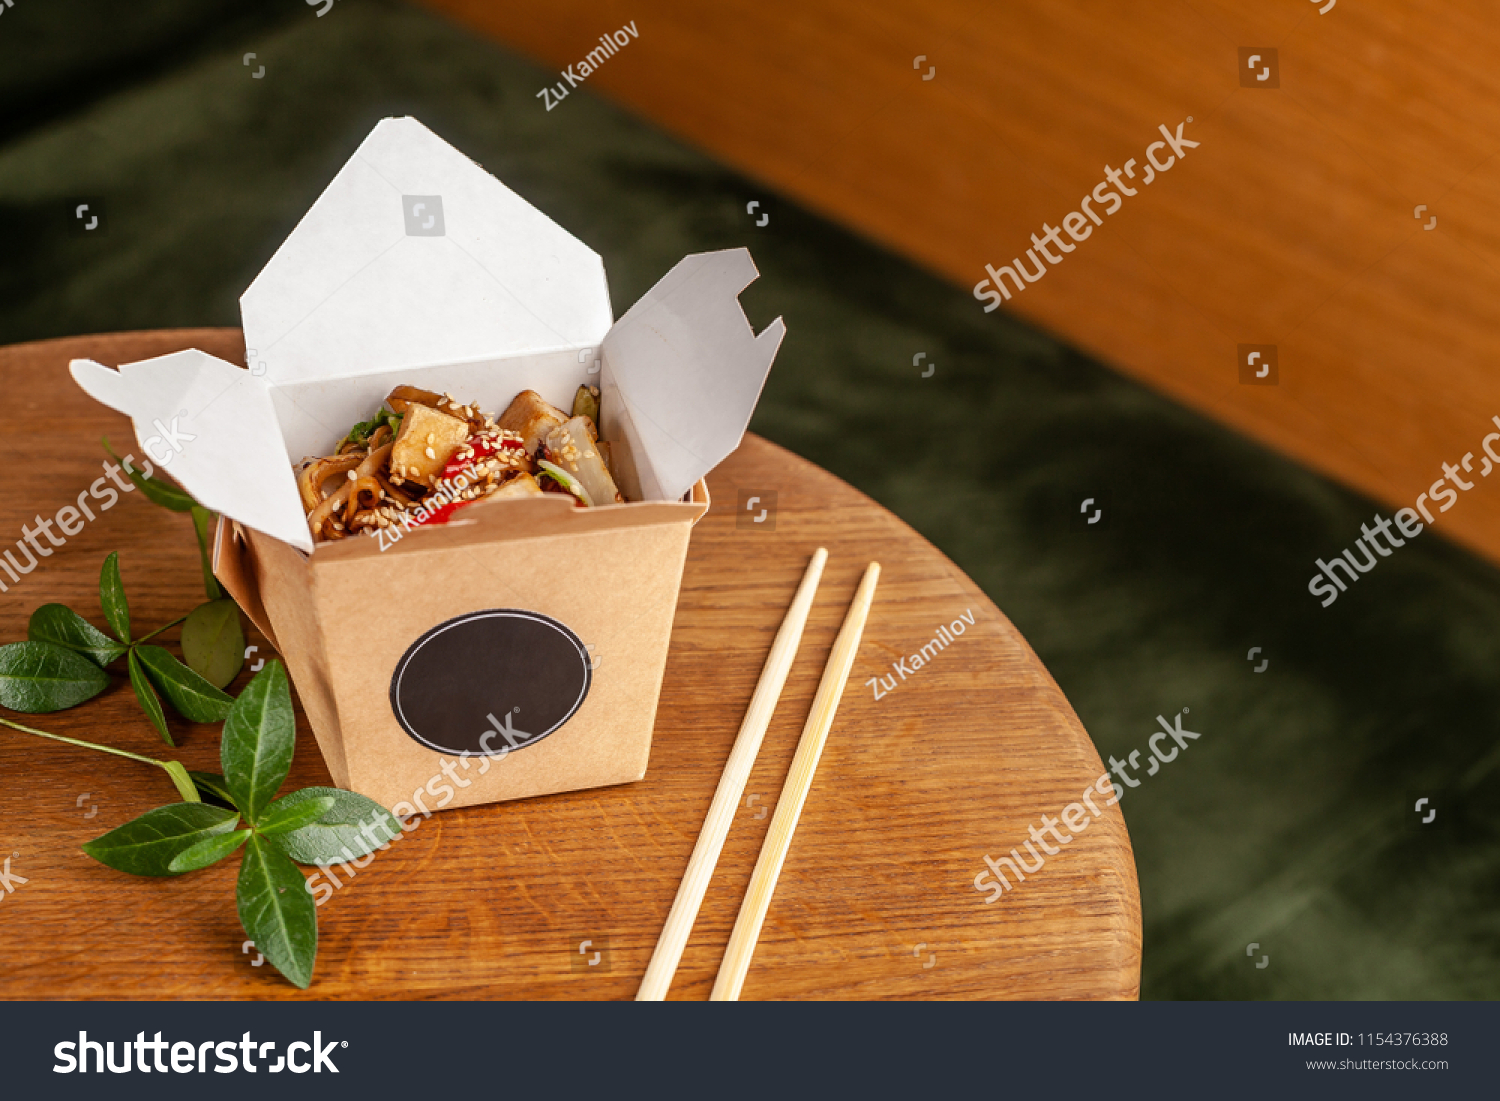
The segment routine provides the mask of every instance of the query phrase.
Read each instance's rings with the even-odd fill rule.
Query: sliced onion
[[[550,477],[561,485],[586,506],[593,507],[593,503],[587,491],[579,481],[555,464],[545,460],[538,460],[538,464]]]

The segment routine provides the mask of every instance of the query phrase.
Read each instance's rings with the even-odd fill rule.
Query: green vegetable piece
[[[598,388],[585,385],[579,385],[572,408],[572,417],[587,416],[597,428],[599,424],[600,401]]]
[[[550,477],[579,500],[586,506],[593,507],[593,502],[585,489],[580,482],[557,465],[546,460],[538,460],[538,464],[546,473]]]
[[[72,650],[49,642],[29,641],[0,646],[0,705],[11,710],[35,714],[52,712],[75,706],[99,694],[110,684],[109,676],[94,662]]]
[[[216,514],[195,503],[190,509],[200,551],[200,557],[204,580],[205,590],[209,600],[214,601],[223,597],[224,593],[212,571],[211,552],[209,538],[209,528]]]
[[[154,477],[135,470],[133,466],[126,461],[120,459],[113,451],[106,437],[101,440],[106,451],[115,462],[121,466],[127,476],[145,495],[148,499],[161,506],[177,512],[188,512],[196,503],[195,499],[179,488]]]
[[[154,645],[137,645],[134,650],[151,681],[162,693],[175,710],[192,722],[216,722],[226,720],[234,700],[161,647]]]
[[[373,418],[371,421],[357,422],[340,442],[337,448],[341,449],[346,443],[353,443],[357,445],[362,445],[374,429],[376,423]]]
[[[245,640],[237,606],[232,599],[224,598],[210,601],[197,607],[188,617],[182,628],[180,644],[188,666],[218,689],[225,689],[238,674],[244,662]]]
[[[256,828],[262,836],[273,836],[293,831],[316,821],[335,806],[335,801],[332,797],[322,796],[288,803],[283,799],[274,801],[263,810]]]
[[[28,625],[28,640],[51,643],[85,655],[102,668],[125,653],[127,648],[96,628],[84,618],[62,604],[50,603],[41,606],[32,613]]]
[[[336,861],[348,861],[368,854],[402,834],[400,822],[383,806],[363,795],[335,788],[309,787],[290,793],[276,802],[279,806],[330,798],[334,805],[314,822],[292,831],[269,838],[271,843],[293,860],[306,865],[326,865]]]
[[[383,424],[389,425],[393,435],[398,434],[402,416],[382,407],[367,421],[356,423],[341,441],[339,446],[351,442],[361,445]]]
[[[262,810],[269,804],[289,772],[295,745],[295,723],[287,676],[280,662],[272,659],[262,671],[254,676],[231,707],[221,738],[221,766],[230,794],[251,824],[258,823]]]
[[[315,902],[298,867],[259,836],[252,836],[246,845],[237,887],[237,904],[242,927],[260,952],[294,985],[305,990],[312,980],[317,948],[317,926]]]
[[[199,771],[192,771],[187,774],[199,793],[213,803],[237,810],[232,796],[222,775]]]
[[[230,833],[208,837],[173,857],[168,866],[171,874],[180,874],[201,869],[216,863],[231,854],[247,841],[251,834],[250,830],[240,830]]]
[[[136,649],[130,649],[127,661],[130,681],[137,698],[150,721],[155,726],[164,742],[170,746],[175,746],[166,725],[164,713],[159,699],[142,666]]]
[[[157,808],[83,845],[83,851],[96,860],[116,870],[142,876],[165,876],[179,874],[170,868],[174,858],[206,839],[230,832],[238,824],[239,816],[233,812],[199,803],[183,803]]]
[[[112,552],[105,560],[101,569],[100,582],[100,602],[106,620],[120,641],[130,643],[130,614],[119,569],[118,552]]]

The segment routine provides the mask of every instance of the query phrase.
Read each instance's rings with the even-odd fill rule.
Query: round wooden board
[[[752,436],[708,478],[715,505],[692,535],[647,778],[636,784],[436,813],[350,878],[320,908],[320,946],[314,985],[301,993],[245,949],[233,902],[237,860],[180,879],[138,880],[94,863],[78,845],[175,796],[164,773],[0,728],[0,843],[15,885],[0,907],[0,993],[9,998],[633,998],[669,908],[773,636],[812,550],[825,545],[831,556],[805,635],[670,995],[706,999],[828,653],[862,569],[875,558],[884,570],[861,648],[772,903],[743,993],[744,998],[1130,998],[1138,994],[1141,928],[1134,864],[1119,807],[1113,807],[994,905],[973,885],[986,853],[998,856],[1025,842],[1029,826],[1073,803],[1102,771],[1098,755],[1068,703],[1019,633],[968,578],[909,527],[837,478],[761,439]],[[0,500],[0,551],[39,515],[49,518],[102,475],[102,434],[122,453],[138,449],[127,419],[93,402],[67,377],[67,360],[86,356],[114,366],[191,346],[243,363],[239,331],[206,328],[77,338],[0,349],[0,378],[11,406],[0,449],[13,489]],[[0,595],[0,641],[23,640],[32,608],[62,601],[102,626],[96,580],[103,557],[118,549],[134,623],[147,630],[183,614],[203,598],[191,522],[129,494]],[[71,711],[16,720],[156,756],[168,756],[120,674],[106,694]],[[187,767],[217,771],[217,729],[169,719]],[[907,679],[891,667],[966,613],[975,625]],[[330,782],[299,709],[299,741],[290,786]],[[878,701],[869,680],[884,674],[898,683]],[[738,507],[743,494],[762,497],[753,515]]]

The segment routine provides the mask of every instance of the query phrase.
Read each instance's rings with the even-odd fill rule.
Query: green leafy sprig
[[[137,639],[132,639],[130,610],[120,573],[117,551],[105,558],[100,574],[100,605],[112,635],[102,631],[65,605],[53,603],[36,608],[28,622],[28,641],[0,646],[0,707],[31,714],[49,713],[78,705],[102,693],[111,682],[104,668],[124,656],[130,682],[143,709],[165,743],[173,746],[158,691],[177,712],[192,722],[224,721],[233,699],[217,685],[149,639],[176,624],[184,623],[184,653],[189,653],[189,625],[199,616],[198,633],[207,637],[192,643],[200,658],[221,663],[215,673],[229,672],[225,685],[237,674],[244,655],[239,651],[232,671],[222,657],[224,629],[218,601],[212,601],[189,614]],[[237,629],[238,619],[231,600],[228,604]]]
[[[158,691],[183,716],[195,722],[224,721],[219,748],[222,774],[188,771],[184,765],[33,728],[0,716],[0,724],[17,731],[159,767],[168,773],[183,801],[159,807],[83,845],[84,852],[113,869],[141,876],[177,876],[204,869],[244,849],[235,897],[243,930],[277,970],[302,989],[311,983],[317,948],[316,906],[297,863],[322,866],[363,857],[400,834],[400,823],[383,807],[364,796],[334,788],[308,787],[276,797],[289,773],[295,746],[295,721],[288,678],[280,661],[270,661],[236,699],[222,692],[242,668],[244,640],[237,609],[212,576],[207,536],[214,515],[181,490],[119,463],[143,494],[162,507],[192,514],[209,600],[186,616],[135,640],[117,554],[108,555],[100,572],[100,604],[110,635],[62,604],[47,604],[32,613],[27,641],[0,647],[0,706],[30,713],[53,712],[78,705],[100,694],[111,682],[105,667],[123,657],[138,700],[163,739],[172,745]],[[187,666],[148,640],[180,622]]]
[[[303,989],[311,983],[317,948],[316,904],[296,863],[324,865],[365,856],[401,833],[399,823],[386,809],[367,797],[334,788],[308,787],[275,797],[290,771],[295,743],[295,725],[288,678],[280,661],[272,660],[252,679],[231,708],[224,725],[220,747],[222,775],[193,773],[191,778],[213,802],[186,802],[159,807],[82,846],[87,855],[117,870],[141,876],[176,876],[208,867],[244,848],[235,898],[242,927],[261,953],[289,980]]]
[[[206,868],[245,848],[235,893],[241,926],[262,954],[290,981],[304,989],[311,983],[317,948],[316,905],[297,864],[324,866],[365,856],[400,835],[400,823],[387,809],[363,795],[334,788],[311,786],[276,797],[290,771],[295,745],[295,721],[288,678],[280,661],[272,660],[254,677],[228,711],[220,741],[221,774],[187,771],[179,761],[164,761],[32,728],[0,718],[0,724],[23,732],[161,767],[169,773],[184,801],[157,808],[81,846],[90,857],[119,871],[142,876],[177,876]]]

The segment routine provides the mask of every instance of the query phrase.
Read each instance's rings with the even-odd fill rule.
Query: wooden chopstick
[[[766,731],[794,659],[827,558],[827,550],[819,547],[811,558],[798,589],[776,635],[664,927],[637,994],[637,1000],[663,1000],[669,988],[709,884]]]
[[[828,659],[804,729],[729,942],[710,1000],[738,1000],[739,996],[783,864],[859,646],[880,573],[879,563],[870,562],[849,608]]]

